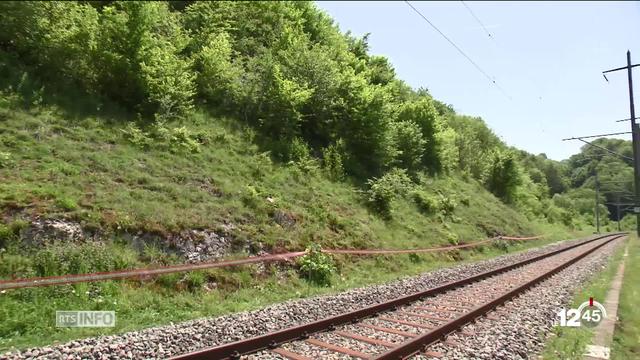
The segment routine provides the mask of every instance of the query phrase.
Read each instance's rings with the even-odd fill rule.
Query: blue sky
[[[577,141],[561,142],[562,138],[595,134],[629,131],[629,124],[613,121],[629,117],[628,91],[626,72],[610,74],[608,84],[602,76],[601,71],[626,65],[626,51],[631,50],[633,63],[640,63],[640,2],[465,2],[493,35],[491,39],[460,1],[442,2],[411,2],[414,6],[451,39],[485,71],[492,76],[511,98],[504,95],[404,2],[321,2],[316,4],[333,17],[343,31],[351,30],[357,36],[370,32],[369,44],[371,53],[389,57],[399,77],[415,88],[426,86],[436,99],[452,104],[459,113],[482,117],[487,123],[506,143],[533,153],[545,153],[552,159],[561,160],[579,151],[582,143]],[[635,98],[640,100],[640,68],[635,68]],[[636,114],[640,113],[640,102],[636,101]]]

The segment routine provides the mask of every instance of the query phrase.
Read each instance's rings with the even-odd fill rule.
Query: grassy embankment
[[[640,358],[640,311],[638,311],[638,300],[640,297],[640,244],[637,237],[634,236],[629,247],[629,252],[626,262],[623,283],[620,296],[620,300],[618,314],[619,321],[616,326],[612,348],[612,359],[616,360],[621,359],[628,360]]]
[[[255,308],[287,299],[336,292],[347,288],[381,282],[435,268],[453,265],[455,261],[486,258],[578,234],[561,227],[531,220],[499,201],[474,180],[465,180],[461,176],[425,178],[420,186],[437,200],[438,208],[426,213],[409,199],[396,199],[392,218],[385,220],[369,211],[355,183],[328,180],[315,164],[276,164],[255,145],[252,131],[238,127],[236,122],[198,113],[190,121],[190,134],[197,134],[200,152],[185,151],[171,142],[142,146],[131,143],[131,133],[120,120],[94,114],[71,115],[56,108],[31,106],[31,110],[23,110],[14,96],[5,93],[0,99],[0,210],[2,221],[0,228],[0,278],[52,275],[77,272],[103,271],[173,263],[183,260],[152,245],[135,248],[121,235],[138,231],[166,235],[184,229],[217,229],[224,223],[234,224],[233,236],[236,243],[259,242],[267,249],[303,249],[313,242],[331,248],[416,248],[477,240],[497,233],[513,235],[548,234],[547,240],[445,255],[380,257],[357,260],[339,257],[330,288],[306,283],[294,270],[278,271],[272,266],[261,272],[257,266],[162,276],[155,280],[98,283],[9,291],[0,295],[0,350],[52,343],[92,335],[122,332],[161,324]],[[106,235],[101,243],[61,244],[27,247],[21,237],[28,220],[35,216],[70,219]],[[119,324],[113,329],[55,329],[54,312],[67,309],[116,310]],[[280,226],[273,218],[277,211],[296,220],[293,226]],[[166,125],[169,130],[182,126],[178,123]]]
[[[555,327],[552,337],[547,340],[543,354],[543,359],[582,359],[585,352],[586,346],[590,344],[594,333],[593,328],[583,326],[579,327]],[[623,259],[624,246],[620,246],[616,251],[604,269],[600,272],[575,294],[569,308],[576,308],[591,297],[603,304],[611,284],[611,282],[618,269],[619,263]]]

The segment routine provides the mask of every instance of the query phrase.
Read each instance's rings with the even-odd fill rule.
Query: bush
[[[456,201],[451,198],[448,197],[441,194],[440,194],[438,202],[441,213],[446,216],[451,216],[454,212],[457,205]]]
[[[366,191],[368,204],[378,213],[384,217],[390,218],[392,214],[392,201],[398,196],[404,196],[412,189],[413,185],[405,170],[395,168],[380,178],[369,179],[367,182],[370,188]]]
[[[509,245],[507,241],[502,239],[499,239],[494,241],[493,246],[498,249],[502,251],[508,251],[509,247]]]
[[[210,137],[207,131],[191,132],[186,126],[169,128],[164,122],[157,122],[152,127],[150,131],[145,131],[133,124],[128,124],[125,130],[121,130],[128,141],[137,146],[146,149],[152,147],[166,149],[173,153],[196,153],[201,151],[200,145],[208,143]]]
[[[200,145],[198,142],[186,127],[182,127],[174,128],[168,131],[170,135],[169,142],[169,148],[171,152],[175,153],[186,152],[191,153],[195,153],[200,152]]]
[[[121,130],[125,137],[125,138],[129,140],[132,144],[141,148],[148,148],[153,142],[152,138],[146,133],[134,124],[130,122],[125,129]]]
[[[111,271],[116,269],[116,255],[109,251],[106,245],[101,243],[88,243],[79,245],[78,244],[53,244],[37,251],[33,259],[33,266],[37,276],[52,276],[72,274]]]
[[[334,144],[333,144],[323,149],[322,156],[323,161],[322,163],[324,168],[327,175],[331,180],[338,181],[344,179],[344,169],[342,151],[344,150],[342,141],[341,140]]]
[[[175,255],[170,255],[165,252],[157,246],[145,243],[141,260],[147,263],[164,266],[165,265],[170,265],[176,262],[176,258]]]
[[[250,185],[246,185],[244,190],[241,195],[241,199],[245,206],[255,209],[258,209],[261,205],[262,199],[259,192],[255,187]]]
[[[204,272],[198,271],[192,271],[187,273],[184,277],[183,281],[186,286],[190,291],[194,291],[202,288],[202,286],[207,282],[207,277]]]
[[[78,209],[78,205],[75,200],[72,199],[67,197],[61,197],[56,199],[56,206],[63,210],[68,211],[72,211]]]
[[[7,152],[0,152],[0,168],[6,168],[10,167],[13,163],[11,157],[11,153]]]
[[[434,198],[425,192],[421,190],[414,190],[411,194],[412,199],[417,206],[420,211],[425,214],[431,214],[435,213],[438,209],[438,201]]]
[[[419,254],[415,253],[411,253],[408,255],[410,262],[415,264],[423,262],[424,260]]]
[[[306,249],[306,254],[299,259],[298,263],[301,276],[314,284],[322,286],[329,286],[331,283],[331,278],[336,269],[333,258],[329,254],[323,253],[320,246],[316,244],[312,244]]]
[[[9,227],[2,224],[0,224],[0,249],[5,247],[7,245],[9,241],[13,239],[14,235],[10,228]]]
[[[174,289],[174,290],[178,288],[178,285],[182,279],[182,274],[178,273],[169,273],[171,274],[167,274],[161,275],[155,278],[155,282],[160,285],[166,288],[170,289]]]
[[[296,137],[291,141],[289,142],[288,147],[288,158],[290,161],[297,162],[306,160],[310,158],[310,152],[308,147],[305,141],[298,137]]]
[[[508,203],[513,201],[517,188],[522,182],[522,175],[515,158],[510,152],[495,151],[492,156],[492,160],[485,183],[489,191],[491,191],[494,195]]]

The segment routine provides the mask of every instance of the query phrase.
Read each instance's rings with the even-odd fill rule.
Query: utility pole
[[[621,231],[620,218],[620,196],[618,193],[617,198],[616,208],[617,216],[617,223],[618,231]]]
[[[640,236],[640,156],[640,131],[636,122],[633,92],[632,69],[633,67],[640,66],[640,64],[631,65],[631,55],[629,49],[627,52],[627,66],[609,70],[603,72],[603,75],[608,82],[608,80],[604,74],[625,69],[627,70],[629,92],[630,114],[633,153],[634,159],[634,183],[635,199],[634,212],[636,215],[637,235]]]
[[[599,191],[598,176],[597,171],[596,169],[595,176],[595,205],[596,225],[597,230],[596,233],[599,234],[600,232],[600,222],[599,201]]]

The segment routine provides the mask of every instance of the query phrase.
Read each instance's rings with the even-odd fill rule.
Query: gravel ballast
[[[335,295],[329,295],[289,301],[254,311],[237,313],[219,317],[202,319],[126,333],[125,334],[83,339],[59,345],[29,349],[0,355],[0,359],[17,359],[36,358],[59,359],[143,359],[164,358],[267,333],[276,330],[317,320],[328,316],[335,315],[392,299],[404,294],[409,294],[485,271],[497,268],[566,246],[581,240],[573,240],[553,244],[516,254],[502,256],[489,260],[432,271],[418,276],[408,277],[382,285],[354,289]],[[576,276],[586,276],[585,271],[574,271]],[[552,303],[557,305],[560,298],[551,296]],[[567,288],[561,288],[565,293],[565,301],[569,295]],[[466,346],[470,344],[469,339],[463,339]],[[488,327],[496,330],[495,323]],[[577,266],[584,266],[584,261]]]
[[[458,359],[496,359],[505,360],[537,358],[537,354],[542,351],[547,337],[555,324],[557,311],[570,304],[574,293],[598,273],[605,268],[616,248],[622,244],[622,240],[617,240],[538,285],[499,308],[492,314],[493,319],[484,317],[475,322],[464,327],[464,330],[475,332],[474,336],[466,336],[455,333],[446,338],[462,345],[458,346],[451,346],[439,343],[427,349],[442,354],[441,360]],[[411,359],[418,360],[436,358],[419,355]],[[559,358],[563,358],[563,354],[556,354]]]

